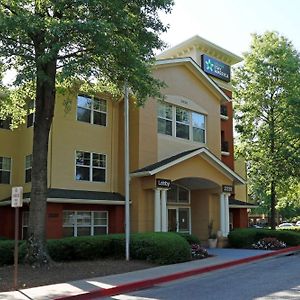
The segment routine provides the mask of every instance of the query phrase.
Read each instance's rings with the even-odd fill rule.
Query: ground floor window
[[[83,236],[107,234],[108,232],[108,211],[63,211],[63,237],[78,236]]]
[[[169,207],[168,210],[168,231],[175,232],[190,233],[191,231],[191,223],[190,208],[188,207]]]
[[[28,233],[29,217],[29,211],[23,211],[22,216],[22,239],[24,240],[28,238]]]

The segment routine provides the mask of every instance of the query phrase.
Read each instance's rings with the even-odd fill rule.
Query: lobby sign
[[[202,69],[203,69],[205,73],[209,74],[222,80],[228,82],[230,81],[230,66],[225,64],[224,63],[213,58],[204,54],[202,56]]]
[[[233,191],[233,186],[229,185],[223,185],[222,187],[222,191],[226,193],[232,193]]]
[[[156,187],[158,188],[162,188],[169,189],[171,185],[171,180],[167,179],[156,179]]]

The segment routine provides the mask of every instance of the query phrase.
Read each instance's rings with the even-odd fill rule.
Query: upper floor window
[[[35,101],[33,100],[28,103],[27,112],[27,121],[26,119],[27,128],[32,127],[34,125],[35,117]]]
[[[164,103],[158,103],[158,113],[157,111],[158,119],[158,132],[164,134],[185,139],[190,140],[201,143],[206,143],[206,119],[205,115],[198,113],[182,108],[174,106]]]
[[[11,172],[11,158],[5,157],[0,157],[0,183],[3,184],[10,184]]]
[[[7,129],[9,130],[10,128],[11,120],[12,119],[8,118],[5,120],[1,120],[0,118],[0,129]]]
[[[32,162],[32,154],[25,156],[25,183],[31,182],[31,178]]]
[[[86,122],[91,124],[95,124],[99,125],[106,126],[107,120],[107,105],[106,100],[93,98],[83,95],[78,95],[77,102],[77,120],[79,121]]]
[[[80,151],[76,151],[76,180],[88,181],[95,182],[105,182],[106,178],[106,155],[104,154],[93,153]]]

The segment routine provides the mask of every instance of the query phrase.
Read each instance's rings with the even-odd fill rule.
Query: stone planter
[[[208,239],[208,244],[209,248],[216,248],[217,244],[217,241],[219,240],[215,239]]]

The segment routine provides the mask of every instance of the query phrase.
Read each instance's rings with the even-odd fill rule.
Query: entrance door
[[[177,232],[177,216],[176,209],[172,208],[168,208],[168,231],[171,232],[169,231],[173,232]]]
[[[175,232],[184,232],[189,233],[190,231],[190,208],[184,208],[178,207],[176,208],[168,208],[168,231]]]

